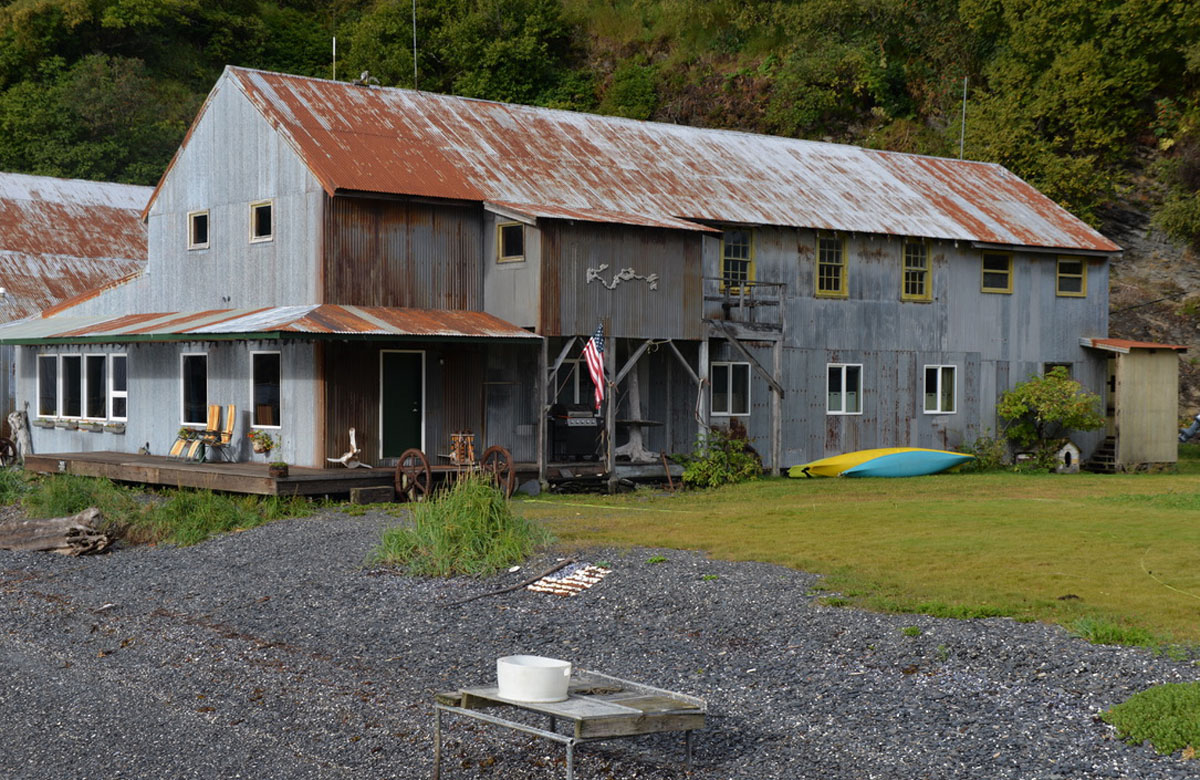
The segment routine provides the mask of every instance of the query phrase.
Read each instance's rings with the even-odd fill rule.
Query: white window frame
[[[264,243],[273,241],[276,231],[276,216],[274,212],[275,199],[266,199],[264,200],[256,201],[249,204],[249,239],[250,243]],[[257,210],[265,207],[270,210],[271,232],[264,235],[256,235],[256,222]]]
[[[282,413],[284,404],[283,381],[283,363],[281,350],[250,350],[250,369],[249,373],[250,395],[250,411],[251,427],[255,429],[263,429],[276,430],[282,428]],[[255,391],[255,358],[259,355],[275,355],[279,357],[279,420],[274,424],[266,424],[258,422],[256,417],[257,411],[257,399]]]
[[[211,244],[211,240],[212,224],[209,210],[208,209],[189,211],[187,214],[187,244],[188,250],[196,250],[209,248]],[[195,217],[205,217],[206,227],[206,241],[202,242],[195,241]]]
[[[65,419],[83,419],[83,414],[85,410],[84,397],[84,364],[83,355],[79,353],[60,353],[58,367],[58,417]],[[79,414],[69,416],[66,412],[66,377],[64,367],[65,361],[73,358],[79,360]]]
[[[569,379],[569,384],[565,381],[555,389],[556,404],[561,393],[568,392],[573,400],[563,403],[580,404],[591,404],[594,399],[594,386],[591,381],[586,362],[581,358],[569,358],[563,360],[559,368],[558,376],[563,376],[565,372]]]
[[[41,418],[51,418],[59,416],[60,404],[60,370],[58,353],[38,353],[35,362],[35,392],[37,416]],[[42,379],[41,364],[43,357],[51,360],[55,369],[54,386],[54,407],[52,411],[44,414],[41,409],[42,391]]]
[[[184,352],[180,354],[179,368],[180,390],[179,399],[180,425],[184,427],[204,428],[207,424],[207,410],[211,381],[208,362],[209,356],[208,352]],[[188,357],[203,357],[205,361],[205,419],[198,421],[186,421],[185,382],[184,365]]]
[[[126,421],[128,417],[128,403],[129,365],[127,353],[110,353],[108,357],[107,398],[107,409],[108,419],[115,421]],[[114,386],[114,378],[115,374],[114,367],[117,358],[124,360],[125,364],[125,390],[116,390]],[[125,399],[126,411],[125,415],[119,416],[114,413],[114,400],[118,398]]]
[[[922,371],[922,401],[924,414],[957,414],[957,393],[959,384],[957,374],[957,365],[949,364],[925,364]],[[942,393],[943,373],[946,369],[950,369],[954,385],[953,389],[952,408],[947,410],[942,407]],[[936,400],[936,409],[929,408],[928,373],[931,368],[936,370],[937,383],[933,395]]]
[[[82,393],[81,418],[89,420],[106,420],[109,410],[108,397],[108,374],[110,367],[105,353],[82,353],[82,366],[81,389]],[[103,405],[103,412],[99,415],[89,415],[88,403],[91,389],[88,371],[88,363],[98,359],[101,363],[106,374],[101,384],[105,385],[100,389],[104,396]]]
[[[709,373],[710,379],[710,415],[716,417],[749,417],[752,409],[752,373],[750,363],[743,361],[713,361],[710,365]],[[717,367],[724,367],[728,370],[725,391],[726,402],[730,404],[734,396],[733,392],[734,386],[734,366],[744,366],[746,371],[745,392],[745,411],[733,412],[728,406],[722,410],[718,410],[715,405],[716,393],[716,384],[712,380],[713,369]]]
[[[826,409],[827,415],[844,416],[862,415],[864,406],[863,399],[863,364],[845,363],[826,363],[825,379],[826,385],[825,389]],[[841,405],[840,409],[831,408],[830,401],[829,374],[831,369],[840,369],[841,385]],[[857,409],[848,411],[846,401],[848,395],[847,388],[848,384],[847,380],[848,370],[852,368],[857,368],[858,380],[856,389]]]

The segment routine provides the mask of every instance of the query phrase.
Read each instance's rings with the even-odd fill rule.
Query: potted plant
[[[268,476],[275,478],[283,478],[288,476],[289,465],[286,461],[276,460],[278,461],[273,461],[268,464]]]
[[[276,441],[269,432],[262,430],[253,430],[246,436],[251,440],[253,451],[257,453],[268,453],[277,445]]]
[[[195,429],[184,426],[179,429],[176,436],[180,439],[189,440],[195,437],[197,433]]]

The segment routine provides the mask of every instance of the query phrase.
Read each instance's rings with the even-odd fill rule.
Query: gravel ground
[[[1192,776],[1200,766],[1119,742],[1097,713],[1152,684],[1197,679],[1196,668],[1134,649],[1091,646],[1052,627],[1003,620],[952,621],[916,616],[888,616],[821,606],[812,592],[813,576],[763,564],[710,561],[695,552],[588,550],[586,560],[611,562],[615,573],[579,597],[564,598],[519,591],[447,608],[454,599],[516,582],[548,565],[549,559],[530,561],[522,572],[486,579],[426,580],[365,570],[361,563],[390,517],[332,512],[314,518],[284,521],[189,548],[141,547],[83,559],[0,551],[0,777],[34,780],[85,778],[429,778],[432,764],[432,693],[462,685],[490,683],[498,655],[531,653],[568,659],[580,666],[703,697],[709,702],[709,726],[695,737],[695,778],[1159,778]],[[447,717],[445,778],[562,778],[565,761],[561,746],[475,722]],[[677,734],[583,745],[576,761],[578,778],[682,778],[682,738]],[[920,626],[921,636],[906,636],[905,626]]]

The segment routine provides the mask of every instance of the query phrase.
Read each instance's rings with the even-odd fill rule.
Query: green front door
[[[409,448],[423,449],[424,381],[424,352],[392,351],[381,351],[380,393],[381,403],[381,457],[397,457]]]

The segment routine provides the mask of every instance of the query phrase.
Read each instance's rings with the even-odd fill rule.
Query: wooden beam
[[[619,385],[641,356],[648,349],[652,342],[651,340],[645,340],[639,347],[628,359],[614,380],[613,385]]]
[[[548,373],[556,373],[560,367],[576,341],[578,337],[572,336],[567,341],[551,367],[549,368]],[[544,348],[548,349],[548,345]]]
[[[784,395],[784,389],[774,377],[764,369],[754,356],[741,344],[740,340],[727,329],[723,322],[717,321],[712,321],[717,327],[719,335],[723,336],[751,365],[755,370],[771,387],[782,399]]]
[[[678,361],[684,368],[689,376],[695,384],[700,385],[703,381],[692,368],[673,342],[673,339],[666,342]]]
[[[539,370],[537,380],[537,396],[539,400],[539,412],[537,422],[537,438],[538,444],[536,456],[537,460],[538,480],[541,487],[544,491],[548,485],[546,474],[546,452],[548,444],[547,437],[548,430],[547,417],[550,402],[548,386],[548,373],[546,369],[548,358],[548,340],[543,338],[539,352]],[[556,375],[558,362],[554,371],[549,374]],[[560,364],[565,351],[559,357]],[[557,387],[556,381],[553,386]]]

